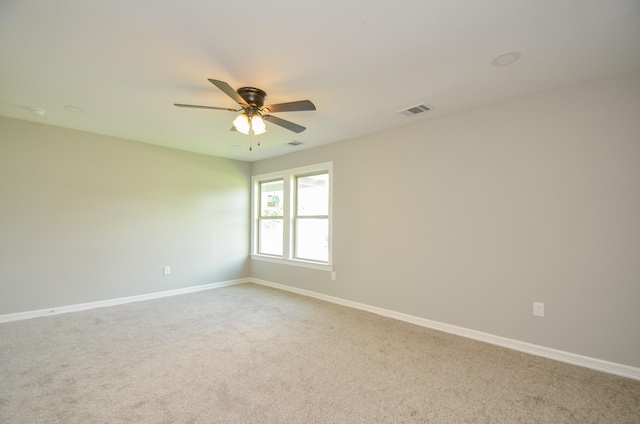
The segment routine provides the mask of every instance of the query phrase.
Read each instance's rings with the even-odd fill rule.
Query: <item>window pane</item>
[[[283,180],[277,180],[279,181],[264,182],[260,184],[260,201],[261,205],[260,212],[261,216],[283,216]]]
[[[259,253],[264,254],[282,256],[283,254],[283,219],[260,219],[259,238]]]
[[[296,232],[296,257],[300,259],[306,259],[326,262],[328,259],[328,219],[297,219]]]
[[[323,174],[297,177],[297,215],[302,216],[309,216],[328,215],[329,199],[329,177],[327,173]]]

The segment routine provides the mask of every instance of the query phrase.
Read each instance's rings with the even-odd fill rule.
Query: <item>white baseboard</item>
[[[126,297],[66,306],[10,314],[0,315],[0,323],[27,319],[64,313],[80,311],[102,307],[118,305],[135,302],[155,299],[207,290],[251,282],[252,280],[248,278],[240,279],[221,282],[183,288],[134,296]]]
[[[507,338],[426,319],[335,297],[315,292],[284,285],[263,280],[251,278],[250,282],[307,296],[337,304],[377,314],[425,327],[468,338],[535,355],[620,376],[640,380],[640,368],[620,364],[575,354]]]

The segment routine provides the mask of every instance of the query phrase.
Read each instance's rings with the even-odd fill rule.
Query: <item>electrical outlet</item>
[[[533,315],[536,316],[540,317],[544,317],[544,303],[534,302],[533,305]]]
[[[171,272],[170,266],[164,266],[163,273],[165,275],[169,275]]]

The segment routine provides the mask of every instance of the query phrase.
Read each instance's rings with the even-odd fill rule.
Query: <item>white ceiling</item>
[[[272,0],[268,2],[253,0],[55,0],[4,0],[0,2],[0,115],[245,161],[253,161],[400,126],[581,81],[640,69],[640,0],[360,0],[338,1]],[[234,112],[177,108],[173,102],[236,108],[230,98],[207,81],[208,77],[225,81],[235,88],[253,86],[267,91],[267,104],[309,99],[315,103],[318,111],[281,113],[276,116],[308,127],[299,135],[267,122],[268,133],[260,137],[261,146],[248,151],[249,137],[230,130]],[[506,51],[520,51],[520,60],[508,66],[492,67],[492,58]],[[433,110],[411,118],[396,112],[423,102]],[[45,109],[47,114],[41,118],[30,113],[31,108]],[[80,107],[85,113],[70,112],[64,106]],[[286,144],[294,140],[305,143],[297,148]]]

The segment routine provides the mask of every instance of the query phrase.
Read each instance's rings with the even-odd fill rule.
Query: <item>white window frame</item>
[[[251,219],[251,250],[250,255],[252,259],[329,271],[333,270],[332,246],[333,242],[333,188],[334,184],[333,175],[333,161],[318,164],[252,176]],[[296,187],[296,177],[311,175],[316,173],[327,173],[329,180],[328,230],[329,234],[328,247],[328,258],[327,262],[316,261],[294,258],[295,223]],[[266,255],[258,253],[258,236],[260,212],[260,183],[283,179],[283,256]]]

